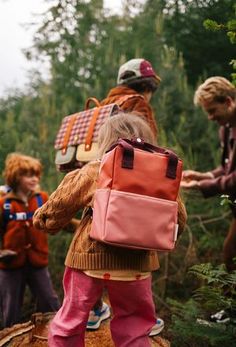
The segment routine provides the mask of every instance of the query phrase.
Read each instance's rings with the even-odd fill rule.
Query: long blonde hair
[[[99,131],[98,140],[99,150],[98,154],[100,158],[112,145],[116,143],[119,138],[123,138],[130,139],[134,137],[140,137],[146,142],[156,145],[156,140],[151,129],[147,123],[142,117],[134,113],[127,113],[121,112],[111,117],[103,124]]]

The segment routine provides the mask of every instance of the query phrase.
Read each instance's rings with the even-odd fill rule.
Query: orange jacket
[[[11,213],[24,212],[30,212],[35,211],[38,207],[36,196],[35,192],[29,197],[27,206],[15,193],[11,192],[0,199],[0,236],[2,240],[2,248],[11,250],[17,252],[17,257],[6,263],[0,261],[0,269],[12,269],[22,267],[27,261],[35,267],[43,267],[48,265],[48,244],[47,235],[44,231],[36,229],[33,225],[31,220],[12,220],[4,223],[3,213],[4,211],[3,206],[7,198],[10,199],[11,207]],[[48,196],[46,192],[40,192],[40,193],[43,203],[47,202]]]
[[[143,98],[139,97],[133,97],[124,102],[120,107],[125,111],[132,111],[136,112],[145,117],[153,132],[156,137],[157,135],[157,127],[155,118],[151,107],[144,97]],[[116,102],[126,95],[133,95],[137,94],[141,95],[134,90],[126,86],[118,86],[112,89],[111,89],[108,95],[105,99],[101,101],[101,105],[105,105]]]

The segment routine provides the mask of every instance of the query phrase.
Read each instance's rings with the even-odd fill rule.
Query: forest
[[[236,55],[236,13],[235,0],[123,0],[122,11],[115,14],[104,8],[103,0],[46,0],[50,5],[49,10],[41,16],[41,23],[35,29],[32,47],[26,47],[24,52],[28,60],[43,62],[49,65],[49,75],[45,80],[38,71],[33,70],[24,91],[12,88],[0,101],[0,171],[3,171],[4,161],[8,153],[19,152],[39,158],[43,164],[42,188],[50,193],[57,187],[64,175],[56,171],[54,141],[61,122],[64,116],[83,110],[87,98],[92,96],[102,100],[115,85],[119,66],[129,59],[142,57],[150,61],[161,79],[160,86],[151,102],[158,126],[158,144],[173,149],[183,160],[185,169],[189,168],[201,171],[208,171],[218,166],[220,162],[218,127],[214,122],[209,122],[201,108],[194,106],[193,97],[196,88],[206,77],[221,76],[236,82],[234,70]],[[231,218],[228,202],[220,196],[205,200],[198,191],[181,191],[188,214],[187,226],[173,252],[160,254],[161,269],[153,274],[153,292],[158,313],[165,321],[166,327],[162,335],[170,340],[172,346],[211,347],[233,347],[236,335],[236,319],[229,324],[200,325],[199,320],[204,320],[212,313],[222,309],[236,307],[236,271],[229,274],[222,263],[222,247]],[[63,293],[61,284],[66,253],[73,235],[63,230],[58,234],[50,237],[50,270],[54,285],[61,298]],[[29,297],[23,317],[28,318],[32,308]],[[206,19],[221,24],[218,29],[212,23],[204,25]],[[2,176],[0,184],[4,184]]]

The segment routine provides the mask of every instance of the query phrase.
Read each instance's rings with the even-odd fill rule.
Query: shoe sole
[[[109,310],[108,309],[106,313],[105,311],[105,315],[104,313],[103,316],[99,319],[97,323],[93,325],[89,325],[89,326],[87,325],[86,329],[89,330],[96,330],[100,327],[101,323],[109,318],[110,318],[111,314]]]
[[[198,324],[203,325],[209,326],[210,327],[214,327],[214,326],[228,323],[230,320],[230,318],[226,318],[226,319],[219,321],[210,321],[209,319],[209,321],[202,319],[198,319],[196,320]]]
[[[213,321],[214,320],[210,321],[213,323],[222,324],[228,323],[230,320],[230,318],[225,318],[221,320],[217,320]]]
[[[160,334],[160,333],[164,328],[164,324],[162,327],[161,325],[158,329],[156,328],[155,330],[151,330],[151,332],[149,334],[150,337],[156,336],[156,335]]]

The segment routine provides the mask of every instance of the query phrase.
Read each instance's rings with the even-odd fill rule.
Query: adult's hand
[[[193,180],[198,181],[200,181],[204,179],[209,179],[214,178],[213,174],[210,172],[206,172],[202,173],[198,171],[192,170],[184,170],[182,174],[182,181],[184,181],[188,182]]]
[[[196,180],[186,181],[182,180],[180,184],[181,188],[188,189],[198,189],[199,185],[198,181]]]

